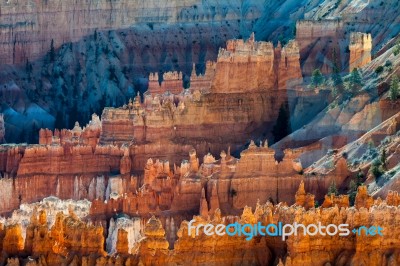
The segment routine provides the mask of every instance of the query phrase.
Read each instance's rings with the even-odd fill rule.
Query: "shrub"
[[[384,68],[383,66],[380,66],[375,69],[375,73],[379,74],[383,72]]]

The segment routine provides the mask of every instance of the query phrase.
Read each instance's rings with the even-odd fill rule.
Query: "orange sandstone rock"
[[[372,40],[371,34],[356,32],[352,32],[350,35],[350,46],[349,44],[350,54],[349,70],[350,72],[355,68],[360,68],[372,61],[371,60]]]

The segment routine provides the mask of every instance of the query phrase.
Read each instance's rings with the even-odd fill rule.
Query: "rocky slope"
[[[174,69],[183,71],[186,85],[192,68],[192,63],[196,63],[198,73],[203,72],[206,60],[216,60],[218,48],[224,46],[226,39],[249,36],[254,30],[257,39],[287,42],[295,33],[300,44],[303,73],[309,74],[317,66],[329,73],[333,61],[332,50],[336,50],[342,70],[346,72],[347,62],[346,49],[348,45],[350,33],[354,31],[372,32],[374,52],[381,51],[382,46],[398,33],[396,8],[390,8],[397,3],[380,4],[374,1],[355,9],[350,2],[314,1],[305,0],[280,3],[275,1],[214,2],[179,1],[164,5],[157,2],[132,4],[125,1],[118,1],[112,5],[105,1],[95,2],[89,1],[76,6],[71,12],[71,6],[59,1],[22,3],[11,1],[2,4],[3,45],[2,52],[4,59],[0,68],[0,84],[1,112],[5,113],[5,120],[8,130],[5,138],[7,142],[22,142],[37,143],[36,133],[40,127],[72,128],[76,119],[85,124],[93,112],[100,113],[104,106],[120,106],[139,91],[145,91],[148,72],[162,72]],[[323,30],[308,37],[307,32],[315,26],[299,24],[295,26],[297,19],[313,19],[313,24],[322,24]],[[388,22],[379,24],[379,14],[390,12],[392,19]],[[328,22],[333,18],[341,19],[340,24]],[[382,26],[374,27],[374,22]],[[53,50],[50,45],[53,38]]]
[[[192,63],[196,63],[196,73],[203,73],[206,60],[216,60],[219,47],[224,46],[225,40],[240,37],[247,37],[254,31],[258,40],[266,40],[287,42],[293,35],[296,20],[303,18],[305,12],[317,6],[319,1],[287,1],[280,3],[273,1],[262,2],[258,1],[179,1],[166,3],[155,1],[148,3],[140,2],[135,4],[125,1],[118,1],[112,4],[107,1],[90,1],[74,5],[68,5],[61,1],[54,1],[21,3],[13,1],[2,3],[2,12],[1,23],[3,32],[1,54],[4,59],[0,68],[0,98],[2,103],[0,111],[6,114],[5,121],[7,126],[6,141],[10,143],[23,141],[31,143],[38,143],[35,134],[40,127],[72,128],[76,119],[85,124],[93,112],[100,113],[105,106],[120,106],[139,91],[145,91],[149,72],[163,72],[175,69],[183,71],[186,86],[192,67]],[[292,14],[287,20],[287,13]]]

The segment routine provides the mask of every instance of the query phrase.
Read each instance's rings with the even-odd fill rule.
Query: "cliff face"
[[[373,53],[386,51],[386,43],[393,43],[392,39],[400,30],[393,26],[398,16],[397,1],[383,2],[376,0],[360,4],[358,8],[351,1],[343,1],[329,5],[330,1],[288,0],[282,2],[263,2],[251,0],[242,2],[214,1],[171,1],[165,4],[156,1],[133,3],[126,1],[87,1],[83,3],[69,3],[54,0],[23,3],[12,1],[1,4],[2,12],[0,24],[2,29],[1,44],[2,62],[21,62],[17,65],[1,65],[0,98],[5,104],[0,111],[5,113],[7,141],[37,143],[37,139],[32,137],[40,127],[56,128],[72,128],[75,121],[86,123],[93,112],[100,113],[105,106],[120,106],[138,91],[146,91],[148,72],[157,72],[161,75],[169,71],[181,71],[186,88],[189,81],[193,63],[195,63],[197,74],[203,73],[207,60],[216,60],[219,48],[230,38],[248,37],[254,31],[258,40],[272,40],[275,44],[279,40],[286,44],[296,31],[303,73],[310,74],[314,68],[320,68],[326,73],[330,72],[334,63],[338,64],[341,71],[347,71],[349,55],[347,50],[351,32],[372,32]],[[296,24],[296,20],[306,18],[308,23]],[[55,52],[50,52],[52,38]],[[389,20],[379,21],[390,13]],[[315,38],[308,37],[307,33],[312,31]]]
[[[250,20],[258,18],[263,10],[263,6],[256,1],[245,1],[246,10],[237,11],[238,4],[230,5],[226,2],[206,3],[196,0],[174,1],[143,1],[135,2],[123,0],[113,1],[87,1],[80,3],[73,3],[57,0],[37,1],[23,3],[16,1],[5,2],[1,4],[1,17],[0,24],[2,29],[0,53],[0,62],[7,64],[15,64],[24,63],[28,60],[33,61],[44,55],[50,49],[52,41],[55,49],[65,43],[77,41],[84,36],[92,34],[96,30],[110,30],[126,28],[136,24],[173,23],[203,22],[227,20],[235,20],[243,18]]]
[[[240,3],[222,2],[214,3],[210,1],[194,3],[182,1],[175,2],[133,3],[129,1],[88,1],[84,3],[67,3],[60,1],[40,1],[27,4],[14,2],[2,3],[1,29],[5,33],[1,35],[3,48],[0,70],[1,101],[7,104],[0,106],[0,112],[5,113],[6,139],[10,143],[18,142],[37,143],[36,135],[39,127],[56,128],[72,128],[76,120],[85,125],[93,112],[100,114],[105,106],[119,106],[126,102],[139,91],[144,92],[147,88],[147,79],[149,72],[165,72],[177,70],[182,71],[186,83],[191,72],[193,63],[197,63],[198,73],[203,73],[206,60],[216,60],[218,49],[230,38],[237,38],[242,34],[246,37],[251,31],[252,22],[264,8],[260,2],[251,0]],[[50,49],[52,38],[54,49]]]
[[[299,58],[299,52],[296,42],[291,42],[283,48],[279,46],[274,49],[272,43],[262,42],[255,42],[253,33],[248,41],[234,40],[227,42],[227,49],[221,49],[216,63],[208,63],[205,75],[200,77],[193,74],[190,81],[190,91],[183,92],[182,74],[176,72],[164,74],[160,86],[157,72],[150,75],[149,92],[145,94],[143,105],[139,96],[121,108],[108,108],[104,110],[102,117],[102,131],[99,143],[106,144],[120,144],[132,141],[135,145],[131,146],[130,151],[135,159],[132,163],[134,169],[142,169],[148,157],[156,158],[168,151],[175,150],[176,155],[168,158],[175,163],[180,163],[179,154],[188,152],[187,143],[197,150],[200,156],[204,156],[208,150],[215,153],[231,145],[234,152],[244,140],[260,134],[267,134],[277,117],[277,110],[286,100],[287,95],[285,89],[290,88],[302,82]],[[170,149],[159,149],[169,145]],[[159,138],[162,131],[163,137]],[[163,143],[162,147],[157,143]]]
[[[220,93],[244,92],[245,91],[250,92],[256,90],[269,90],[275,87],[279,89],[297,85],[302,83],[302,77],[300,67],[300,58],[298,46],[296,42],[292,41],[286,46],[281,48],[280,44],[275,49],[272,43],[262,42],[255,42],[253,33],[247,41],[239,40],[232,40],[227,42],[226,49],[220,49],[216,65],[216,71],[212,86],[212,91]]]
[[[250,264],[255,265],[325,265],[329,263],[376,265],[388,265],[400,263],[399,253],[392,251],[399,246],[399,207],[395,205],[400,199],[397,193],[391,193],[385,200],[379,199],[374,201],[366,192],[366,187],[360,187],[357,194],[355,208],[344,204],[340,209],[338,205],[316,208],[308,206],[314,197],[301,186],[296,194],[296,204],[289,206],[281,203],[274,205],[270,202],[263,204],[257,203],[254,209],[246,206],[239,215],[222,216],[219,209],[204,215],[194,216],[191,231],[189,231],[189,221],[183,221],[180,226],[172,249],[168,249],[169,245],[165,228],[161,220],[153,216],[143,223],[127,218],[120,218],[116,221],[111,221],[107,240],[108,254],[103,250],[105,239],[102,226],[83,221],[72,210],[68,214],[56,213],[53,224],[48,225],[49,218],[46,212],[34,210],[27,225],[25,238],[20,224],[2,224],[0,228],[0,241],[2,249],[1,262],[23,262],[22,254],[30,256],[38,263],[59,264],[72,260],[78,264],[89,265],[110,264],[123,265],[142,264],[146,265],[159,264],[169,265],[186,264],[200,265],[204,263],[215,265]],[[283,241],[281,236],[264,236],[258,235],[249,240],[244,236],[207,236],[201,229],[197,235],[192,227],[210,223],[214,225],[236,223],[243,225],[259,223],[264,226],[273,223],[293,224],[297,223],[305,225],[316,224],[316,220],[321,226],[347,224],[349,229],[374,226],[380,226],[383,236],[351,233],[347,236],[319,234],[305,236],[301,233],[289,236]],[[340,201],[340,197],[330,196],[331,201]],[[300,200],[305,196],[311,200]]]
[[[349,56],[346,52],[349,42],[344,33],[343,21],[339,19],[333,20],[301,20],[296,23],[296,40],[299,45],[303,74],[310,76],[313,70],[318,68],[324,73],[332,73],[332,68],[335,63],[341,72],[344,68],[348,61]]]
[[[384,1],[374,0],[369,2],[345,0],[336,2],[328,1],[304,13],[304,20],[298,21],[296,25],[296,40],[299,42],[302,64],[303,75],[311,75],[313,69],[319,68],[326,73],[332,72],[334,66],[338,67],[339,71],[346,72],[354,67],[348,64],[350,56],[351,58],[350,63],[353,64],[355,54],[359,53],[358,59],[364,53],[363,59],[360,59],[360,66],[369,60],[369,51],[372,50],[372,53],[381,54],[387,50],[386,44],[391,43],[394,37],[399,33],[399,29],[395,28],[399,16],[398,3],[396,0]],[[371,43],[368,39],[364,48],[354,48],[352,56],[347,48],[349,43],[353,43],[354,38],[352,36],[354,32],[366,32],[371,34],[372,38]],[[387,20],[382,18],[388,16]],[[383,19],[379,24],[380,19]]]
[[[190,149],[195,148],[202,157],[209,151],[216,153],[230,145],[235,151],[243,145],[243,141],[263,133],[267,134],[275,122],[279,108],[286,99],[285,91],[275,91],[274,97],[259,92],[255,92],[250,94],[242,93],[229,94],[219,93],[202,94],[198,91],[193,93],[186,92],[178,95],[169,95],[159,96],[147,95],[143,105],[137,97],[134,105],[120,108],[105,108],[102,117],[102,132],[100,138],[100,144],[119,144],[132,142],[136,145],[130,145],[130,152],[132,156],[132,168],[141,170],[149,157],[162,159],[167,158],[174,163],[180,163],[183,154],[187,154]]]

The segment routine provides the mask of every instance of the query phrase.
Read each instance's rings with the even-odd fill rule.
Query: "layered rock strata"
[[[72,212],[68,215],[58,214],[53,226],[48,227],[46,211],[34,212],[28,225],[26,241],[23,240],[20,224],[2,224],[0,231],[0,244],[2,251],[1,262],[22,263],[21,253],[28,255],[37,263],[58,264],[73,260],[76,264],[95,265],[115,264],[120,265],[151,265],[158,264],[171,265],[182,264],[201,265],[205,263],[212,265],[250,264],[255,265],[319,265],[336,264],[345,265],[349,264],[362,265],[392,265],[400,262],[399,254],[395,251],[399,245],[398,241],[399,208],[392,199],[399,196],[392,192],[385,200],[380,199],[374,200],[367,193],[365,187],[360,187],[356,197],[357,204],[354,208],[346,205],[340,207],[336,204],[328,207],[308,207],[309,202],[299,199],[306,192],[301,184],[296,197],[296,204],[290,206],[280,203],[275,205],[270,202],[263,204],[257,203],[254,209],[246,206],[239,215],[222,216],[218,208],[213,212],[194,217],[189,232],[189,222],[185,220],[181,223],[173,249],[169,249],[166,232],[160,219],[153,216],[142,227],[137,225],[133,232],[143,234],[143,238],[137,239],[133,245],[134,236],[128,237],[131,226],[124,222],[119,223],[117,234],[114,233],[117,228],[110,231],[109,238],[113,239],[113,250],[107,254],[102,247],[106,237],[102,234],[102,227],[82,221]],[[302,224],[306,226],[320,222],[321,226],[347,224],[349,229],[376,226],[380,226],[383,236],[378,234],[352,233],[346,236],[335,234],[325,234],[305,235],[301,232],[296,235],[289,235],[284,239],[280,236],[269,236],[255,235],[246,241],[248,235],[224,236],[207,236],[201,229],[197,234],[193,227],[209,224],[218,225],[236,223],[240,225],[260,223],[262,225],[279,224]]]

